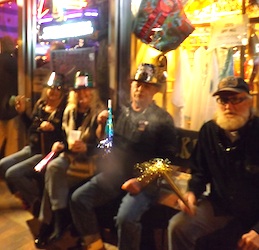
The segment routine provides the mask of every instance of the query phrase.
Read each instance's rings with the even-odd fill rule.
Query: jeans
[[[120,185],[106,178],[104,174],[100,173],[92,178],[92,179],[80,187],[72,194],[70,207],[73,220],[76,228],[80,235],[83,237],[91,235],[95,235],[99,233],[99,228],[97,218],[95,212],[95,208],[105,205],[123,195],[124,192],[120,189]],[[118,228],[118,246],[120,250],[127,250],[125,249],[138,250],[140,247],[141,229],[140,220],[142,215],[150,206],[153,201],[156,200],[158,193],[158,189],[154,190],[154,192],[142,192],[138,195],[132,196],[128,194],[122,200],[116,219],[116,224]]]
[[[45,176],[45,186],[41,206],[39,219],[48,225],[51,221],[53,211],[63,209],[68,207],[68,201],[70,196],[71,190],[78,186],[82,185],[86,180],[79,178],[67,175],[67,171],[69,167],[70,163],[69,159],[61,154],[61,155],[49,162],[49,163],[46,169]]]
[[[67,207],[68,195],[69,190],[67,182],[67,177],[66,172],[69,166],[69,162],[67,158],[61,156],[57,156],[59,157],[55,158],[48,163],[45,174],[45,183],[41,204],[39,219],[42,222],[48,224],[51,222],[52,216],[52,212],[58,209]]]
[[[211,203],[205,199],[198,203],[196,212],[196,216],[190,216],[183,212],[179,212],[179,213],[173,216],[169,222],[168,229],[168,240],[169,250],[194,250],[195,248],[196,241],[200,238],[213,232],[223,227],[233,218],[229,216],[215,216]]]
[[[109,182],[110,185],[99,185],[98,179],[103,176],[103,173],[100,173],[74,191],[71,198],[70,205],[71,213],[74,224],[81,237],[83,237],[91,235],[95,235],[99,233],[99,228],[96,214],[95,213],[95,208],[102,206],[115,199],[119,197],[123,193],[121,189],[112,187],[114,186]]]
[[[69,190],[68,182],[66,173],[70,163],[67,157],[60,156],[50,161],[50,162],[47,167],[45,174],[45,189],[50,199],[51,206],[52,210],[62,209],[63,208],[67,207],[68,198]]]
[[[40,186],[39,187],[38,177],[40,178],[42,177],[38,176],[42,174],[34,172],[34,167],[42,158],[42,154],[38,154],[32,155],[30,146],[26,146],[21,150],[17,152],[0,160],[0,167],[1,175],[4,175],[6,181],[9,188],[12,193],[19,192],[24,199],[30,204],[32,205],[36,199],[38,199],[41,193]]]
[[[116,217],[116,223],[118,230],[118,248],[121,250],[140,250],[141,232],[141,225],[140,221],[143,214],[148,210],[150,206],[156,199],[158,194],[156,191],[152,193],[143,191],[137,195],[133,195],[127,194],[122,200],[118,213]]]

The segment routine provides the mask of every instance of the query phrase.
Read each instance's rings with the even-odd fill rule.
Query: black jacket
[[[189,183],[189,190],[194,192],[196,197],[200,197],[204,190],[207,183],[211,183],[211,190],[210,197],[216,214],[226,214],[231,215],[239,219],[259,232],[259,201],[258,197],[259,193],[259,118],[255,117],[248,122],[245,126],[238,131],[240,138],[232,144],[222,129],[218,127],[214,121],[210,121],[204,124],[200,131],[198,141],[191,158],[192,177]]]
[[[54,142],[58,141],[62,141],[64,137],[64,132],[62,129],[62,119],[65,106],[65,102],[62,102],[55,112],[52,114],[45,112],[46,101],[40,99],[35,105],[33,113],[31,119],[24,114],[22,117],[28,128],[29,144],[31,148],[33,154],[37,154],[41,153],[41,154],[45,155],[49,153]],[[54,127],[54,131],[42,131],[40,128],[40,124],[44,121],[49,121]]]

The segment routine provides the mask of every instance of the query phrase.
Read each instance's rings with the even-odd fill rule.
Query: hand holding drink
[[[68,140],[68,147],[70,151],[77,140],[78,141],[80,139],[81,131],[77,130],[71,130],[68,135],[67,142]]]

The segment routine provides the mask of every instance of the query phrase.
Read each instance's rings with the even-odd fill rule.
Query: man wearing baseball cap
[[[259,201],[258,197],[259,189],[259,119],[253,115],[253,104],[252,97],[249,93],[249,89],[248,85],[242,78],[231,76],[223,79],[219,82],[217,91],[213,95],[216,99],[218,107],[214,119],[205,123],[199,133],[198,142],[193,152],[191,165],[192,175],[188,185],[188,191],[185,196],[188,207],[179,200],[179,205],[182,211],[176,215],[170,220],[168,228],[169,245],[169,249],[178,250],[190,250],[194,249],[205,250],[222,249],[220,250],[233,249],[259,249]],[[207,184],[211,185],[208,196],[203,196]]]
[[[103,171],[91,179],[90,181],[79,188],[72,194],[71,203],[71,209],[73,220],[77,230],[84,241],[85,250],[98,250],[105,249],[99,232],[99,228],[95,212],[95,208],[124,196],[116,218],[116,223],[118,230],[118,248],[123,250],[130,249],[138,250],[140,247],[141,229],[140,222],[141,215],[150,207],[152,203],[157,197],[158,187],[146,188],[141,191],[141,185],[135,177],[135,164],[144,162],[157,157],[165,159],[166,158],[172,159],[175,155],[176,133],[172,117],[164,110],[156,105],[153,100],[153,96],[159,91],[160,85],[155,75],[155,65],[144,63],[139,66],[135,75],[131,82],[131,102],[126,106],[121,107],[119,115],[115,117],[113,144],[112,150],[103,163]],[[129,192],[126,196],[122,188]],[[123,184],[127,181],[126,185]]]

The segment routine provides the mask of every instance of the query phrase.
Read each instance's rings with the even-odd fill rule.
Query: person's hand
[[[26,108],[26,100],[25,96],[23,96],[19,95],[15,97],[15,99],[14,103],[16,111],[20,114],[25,112]]]
[[[252,230],[247,233],[242,235],[242,236],[238,243],[238,249],[241,250],[259,250],[259,235],[256,231]]]
[[[181,199],[178,199],[178,203],[181,210],[188,214],[192,216],[194,216],[196,212],[196,198],[193,192],[187,192],[183,197],[187,204],[188,204],[188,208]]]
[[[86,143],[85,143],[81,140],[76,140],[75,142],[71,144],[70,148],[70,152],[71,151],[75,153],[83,153],[87,151],[87,147]]]
[[[128,192],[133,195],[134,195],[138,194],[141,190],[141,183],[136,179],[138,178],[133,178],[131,179],[130,179],[124,183],[124,184],[120,187],[124,190]]]
[[[63,143],[58,141],[59,142],[55,142],[52,146],[51,152],[52,151],[56,152],[60,152],[65,149],[63,148],[65,147]]]
[[[99,124],[103,124],[104,126],[108,118],[108,111],[106,110],[102,110],[104,111],[101,111],[97,117],[97,123]]]
[[[51,123],[47,121],[43,121],[40,125],[40,129],[43,131],[53,131],[55,129],[53,125],[52,123],[51,125]]]

